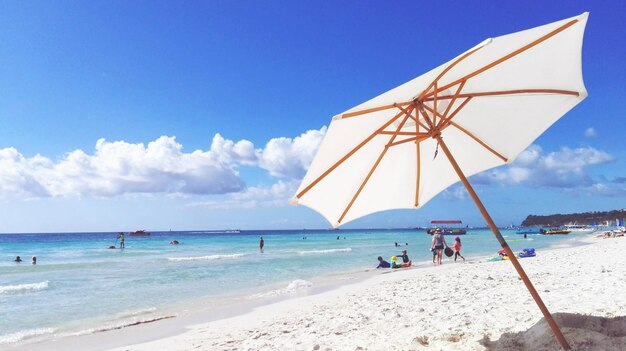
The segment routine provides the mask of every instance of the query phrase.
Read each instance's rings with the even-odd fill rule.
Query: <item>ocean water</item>
[[[0,345],[14,344],[36,338],[89,333],[114,326],[130,319],[135,321],[186,300],[203,299],[209,302],[234,294],[265,296],[312,288],[312,279],[331,275],[368,271],[377,265],[376,257],[380,255],[387,260],[405,248],[417,268],[431,264],[430,236],[421,230],[395,230],[243,231],[236,233],[208,231],[180,232],[154,232],[148,237],[126,236],[126,249],[107,249],[116,243],[117,233],[0,234]],[[542,248],[577,245],[585,235],[529,235],[527,240],[511,231],[502,230],[514,251],[533,246],[540,256]],[[500,248],[492,233],[485,229],[471,229],[462,239],[464,256],[468,259],[477,259],[495,255]],[[259,249],[259,236],[264,237],[265,247],[263,254]],[[12,262],[18,254],[24,261],[19,264]],[[31,256],[37,256],[37,265],[31,265]],[[447,243],[452,244],[453,236],[446,236]],[[178,240],[180,245],[169,245],[171,240]],[[445,259],[444,264],[454,264],[453,259]]]

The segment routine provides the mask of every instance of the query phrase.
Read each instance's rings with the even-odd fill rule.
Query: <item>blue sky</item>
[[[537,26],[590,11],[583,47],[583,73],[589,96],[537,140],[515,166],[530,176],[516,179],[509,165],[471,179],[488,210],[499,225],[517,224],[528,215],[610,210],[626,207],[626,124],[624,119],[626,68],[625,21],[626,2],[544,1],[529,4],[525,1],[424,2],[406,1],[248,1],[162,2],[158,1],[28,2],[0,2],[0,232],[22,232],[147,230],[325,228],[330,225],[312,210],[287,204],[311,160],[332,116],[424,73],[488,38]],[[376,214],[350,223],[346,227],[403,227],[425,225],[434,218],[459,218],[471,225],[485,225],[479,213],[459,186],[453,186],[417,211],[402,210]]]

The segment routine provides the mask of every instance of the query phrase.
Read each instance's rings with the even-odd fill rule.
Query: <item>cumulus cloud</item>
[[[590,147],[586,147],[573,149],[564,147],[560,151],[546,153],[537,145],[532,145],[526,150],[510,165],[492,170],[473,177],[478,183],[523,184],[538,187],[543,186],[561,188],[572,188],[589,187],[596,183],[586,172],[587,168],[596,165],[604,164],[615,161],[613,157],[607,153]]]
[[[589,128],[587,128],[584,132],[584,136],[588,138],[593,138],[597,136],[597,133],[595,129],[591,127]]]
[[[469,194],[465,188],[461,185],[456,185],[449,188],[445,189],[442,193],[443,198],[447,200],[464,200],[469,197]]]
[[[284,137],[271,139],[265,146],[265,148],[258,152],[259,166],[268,171],[272,176],[289,178],[294,179],[301,179],[310,165],[317,150],[326,132],[326,127],[323,127],[319,130],[310,130],[293,139]]]
[[[189,204],[190,207],[206,207],[212,209],[240,209],[264,207],[282,207],[287,206],[290,199],[296,191],[300,181],[293,180],[289,181],[280,180],[276,183],[268,186],[264,185],[255,187],[250,187],[241,192],[229,194],[226,199],[215,200],[196,202]]]
[[[176,193],[199,194],[220,194],[239,191],[243,189],[245,185],[235,166],[239,163],[244,164],[255,160],[254,151],[249,141],[234,142],[224,140],[218,133],[208,151],[197,150],[190,153],[184,153],[182,146],[172,137],[163,136],[151,142],[146,146],[142,143],[135,144],[122,141],[109,142],[104,139],[98,140],[92,155],[80,150],[69,152],[56,162],[39,155],[28,159],[13,148],[0,149],[0,190],[3,195],[14,195],[30,197],[90,196],[113,196],[131,193]]]
[[[326,126],[318,130],[310,130],[293,139],[284,137],[270,139],[263,149],[256,149],[253,143],[247,140],[234,141],[226,139],[219,134],[215,134],[208,150],[183,151],[183,147],[174,137],[163,136],[147,144],[116,141],[98,140],[92,153],[76,150],[67,153],[57,160],[52,160],[39,154],[28,158],[12,147],[0,149],[0,197],[36,198],[45,197],[86,196],[107,197],[138,193],[161,193],[169,196],[190,195],[214,195],[235,193],[231,202],[265,205],[270,197],[275,197],[302,177],[310,164],[326,131]],[[268,188],[247,187],[238,170],[242,166],[259,167],[267,171],[273,176],[286,179]]]

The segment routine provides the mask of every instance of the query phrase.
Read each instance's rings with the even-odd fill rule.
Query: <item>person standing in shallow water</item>
[[[37,259],[34,255],[32,258],[32,265],[36,265],[37,261]]]
[[[264,241],[263,237],[260,237],[259,248],[260,246],[260,252],[263,253],[264,247]]]
[[[125,237],[123,232],[120,232],[118,238],[120,242],[120,249],[126,248],[125,247]]]

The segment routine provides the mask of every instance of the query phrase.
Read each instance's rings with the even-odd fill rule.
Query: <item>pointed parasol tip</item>
[[[290,205],[297,206],[298,206],[298,198],[294,197],[295,198],[291,198],[289,201]]]

